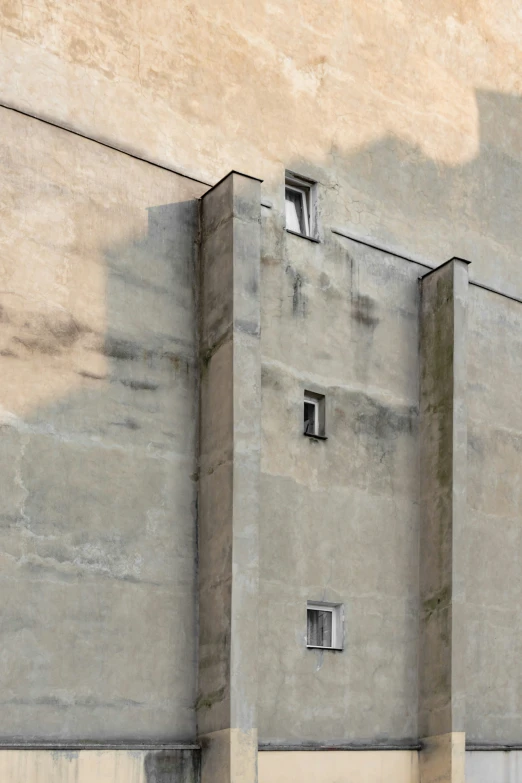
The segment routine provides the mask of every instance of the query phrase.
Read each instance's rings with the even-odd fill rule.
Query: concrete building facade
[[[309,3],[260,2],[100,3],[4,0],[0,54],[1,187],[0,386],[0,530],[1,642],[0,781],[4,783],[281,783],[294,779],[309,783],[522,783],[521,469],[522,413],[518,390],[522,372],[521,176],[522,166],[522,18],[514,0],[477,3],[403,0]]]

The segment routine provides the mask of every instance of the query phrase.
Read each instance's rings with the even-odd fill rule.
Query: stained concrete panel
[[[419,503],[418,448],[418,267],[336,237],[318,245],[290,235],[278,236],[269,216],[264,234],[262,281],[263,434],[261,511],[260,600],[260,738],[274,743],[415,741],[417,734],[417,675]],[[345,606],[345,639],[342,653],[306,649],[306,600],[338,602]],[[326,394],[326,442],[302,436],[303,392],[307,387]]]
[[[0,161],[3,188],[1,317],[0,330],[1,414],[0,590],[6,621],[0,630],[2,651],[0,735],[1,739],[168,740],[194,737],[196,631],[195,578],[196,421],[197,417],[194,296],[195,276],[194,246],[200,185],[33,120],[2,110],[3,143]]]
[[[466,659],[467,671],[467,732],[469,741],[515,743],[521,742],[522,700],[522,684],[519,653],[522,643],[522,624],[520,618],[522,595],[521,559],[522,533],[521,517],[522,507],[520,458],[522,451],[522,407],[520,397],[522,374],[520,368],[522,321],[522,305],[473,287],[470,303],[469,387],[468,500],[469,523],[466,572],[469,628]],[[486,754],[479,757],[487,761],[490,757]]]

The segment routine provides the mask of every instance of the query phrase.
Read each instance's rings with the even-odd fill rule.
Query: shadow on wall
[[[44,386],[60,374],[70,392],[32,410],[26,418],[11,416],[1,428],[4,487],[0,509],[1,584],[3,601],[0,738],[64,740],[81,737],[95,740],[188,741],[195,736],[195,511],[196,365],[194,335],[194,283],[197,204],[196,199],[149,208],[146,237],[105,250],[106,327],[103,333],[79,321],[62,308],[39,310],[2,308],[1,372],[14,374],[22,396],[25,382]],[[167,779],[167,765],[189,763],[169,756],[150,756],[147,781]],[[88,289],[70,294],[89,296]]]
[[[361,234],[373,236],[439,264],[456,255],[473,260],[472,276],[503,286],[503,290],[522,293],[522,278],[518,261],[522,239],[522,222],[520,218],[520,184],[522,177],[522,99],[519,95],[477,90],[479,145],[478,155],[467,163],[457,166],[443,165],[425,155],[422,149],[394,136],[389,136],[347,155],[342,149],[332,149],[330,154],[335,168],[336,184],[344,195],[342,205],[332,217],[340,227],[349,227]],[[288,166],[300,171],[300,161],[295,161]]]

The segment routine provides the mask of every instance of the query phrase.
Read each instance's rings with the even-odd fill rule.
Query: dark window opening
[[[312,402],[304,401],[304,430],[305,434],[312,435],[317,434],[317,405]]]
[[[309,646],[324,647],[332,647],[332,626],[333,614],[332,610],[309,609],[307,611],[307,643]]]

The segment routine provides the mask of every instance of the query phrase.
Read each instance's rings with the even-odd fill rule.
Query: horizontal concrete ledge
[[[470,280],[469,283],[470,285],[502,297],[518,303],[522,304],[522,299],[513,295],[505,293],[484,284],[482,284],[472,280]]]
[[[50,116],[45,116],[33,113],[27,110],[13,105],[0,102],[0,108],[8,110],[45,124],[75,135],[86,140],[110,149],[134,159],[206,186],[211,187],[211,184],[187,173],[173,168],[165,164],[150,158],[146,158],[137,151],[129,147],[127,150],[124,146],[117,145],[108,139],[93,136],[70,125],[58,121]]]
[[[303,234],[299,232],[294,231],[290,229],[287,228],[285,229],[286,233],[302,238],[317,244],[320,244],[320,240],[315,237],[308,235]]]
[[[417,751],[421,749],[421,743],[390,743],[384,744],[340,743],[334,744],[310,743],[282,744],[260,743],[258,747],[259,751],[297,751],[301,752],[308,751],[408,751]]]
[[[466,751],[495,752],[499,752],[522,751],[522,743],[505,744],[501,743],[483,743],[467,742],[465,747]]]
[[[186,750],[199,751],[201,747],[197,744],[185,743],[121,742],[121,743],[77,741],[65,742],[42,742],[6,741],[0,741],[0,751],[8,750],[39,751],[43,751],[47,750],[52,751],[109,751],[113,750],[126,751],[169,751]]]

